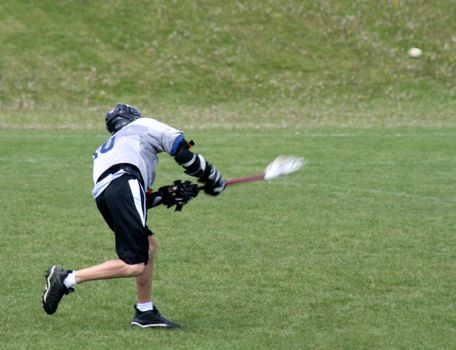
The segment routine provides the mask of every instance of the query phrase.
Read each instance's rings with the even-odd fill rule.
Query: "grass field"
[[[1,273],[0,339],[3,349],[111,349],[153,347],[159,349],[250,349],[254,348],[319,349],[448,349],[454,346],[456,320],[454,291],[456,250],[454,209],[456,205],[456,191],[453,185],[456,159],[451,150],[456,146],[454,129],[325,129],[305,130],[192,131],[186,134],[197,141],[197,148],[215,162],[228,178],[258,172],[277,154],[304,155],[311,163],[300,173],[268,183],[256,183],[231,188],[218,198],[198,197],[179,214],[160,207],[150,212],[151,227],[156,231],[160,246],[154,297],[164,314],[184,325],[183,330],[168,332],[140,331],[129,327],[134,301],[134,284],[128,280],[102,281],[78,286],[77,292],[65,298],[56,314],[50,317],[41,310],[40,298],[45,267],[54,262],[75,269],[114,257],[113,240],[90,197],[91,179],[91,152],[107,136],[101,133],[42,131],[1,131],[2,147],[0,151],[3,179],[1,183]],[[166,155],[162,158],[157,186],[182,176],[180,169]]]
[[[104,1],[6,0],[0,2],[0,206],[0,349],[266,349],[455,349],[456,327],[455,149],[456,143],[456,1],[413,0],[363,1],[241,0],[237,1],[117,0]],[[230,188],[218,198],[198,197],[179,214],[161,207],[150,212],[150,225],[159,239],[154,299],[164,315],[185,326],[177,332],[139,331],[130,327],[135,291],[131,280],[102,281],[78,286],[76,293],[65,298],[54,317],[47,316],[40,307],[45,268],[54,263],[76,269],[115,257],[113,239],[90,197],[92,153],[106,138],[103,116],[117,101],[136,105],[143,112],[183,130],[197,142],[196,149],[216,164],[227,179],[259,172],[279,154],[304,156],[310,164],[300,173],[269,183],[256,183]],[[165,154],[160,162],[156,188],[183,176],[182,170]],[[424,51],[421,59],[409,59],[406,51],[415,45]]]

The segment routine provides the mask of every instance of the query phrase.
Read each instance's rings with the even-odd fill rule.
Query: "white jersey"
[[[139,118],[124,127],[113,135],[94,152],[93,175],[93,179],[95,186],[92,193],[95,198],[116,178],[125,174],[122,170],[115,174],[108,176],[101,181],[97,183],[98,178],[108,169],[114,165],[124,163],[132,164],[138,168],[144,181],[144,186],[150,186],[153,182],[155,177],[156,167],[158,160],[158,153],[165,151],[171,155],[174,155],[180,142],[183,138],[182,132],[170,126],[150,118]]]

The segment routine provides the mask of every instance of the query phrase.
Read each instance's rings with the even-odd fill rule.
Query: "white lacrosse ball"
[[[423,51],[421,49],[414,47],[412,48],[410,48],[408,52],[409,57],[412,58],[416,59],[421,57],[423,53]]]

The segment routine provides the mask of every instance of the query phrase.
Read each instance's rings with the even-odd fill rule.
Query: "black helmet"
[[[117,104],[112,111],[106,113],[106,128],[112,135],[128,124],[137,119],[142,117],[138,109],[127,104]]]

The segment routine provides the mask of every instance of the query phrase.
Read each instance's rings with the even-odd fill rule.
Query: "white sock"
[[[72,286],[76,285],[75,272],[76,271],[71,271],[66,277],[63,282],[64,284],[67,288],[71,288]]]
[[[137,303],[137,305],[136,306],[139,311],[143,312],[148,311],[153,309],[153,304],[151,300],[150,302],[142,303]]]

